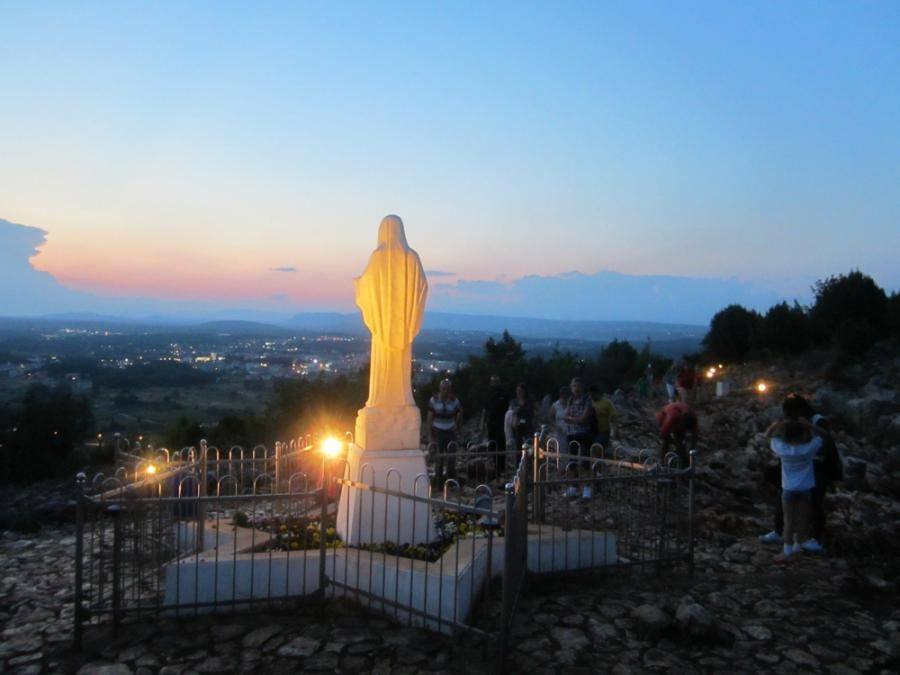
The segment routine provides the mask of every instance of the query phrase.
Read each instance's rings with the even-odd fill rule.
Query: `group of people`
[[[825,496],[831,485],[842,478],[842,463],[826,417],[816,414],[808,400],[800,394],[791,394],[784,399],[782,406],[783,419],[772,424],[766,432],[771,449],[780,461],[767,471],[766,479],[778,486],[780,494],[776,504],[774,529],[759,537],[764,543],[781,544],[783,549],[774,559],[779,563],[789,562],[800,551],[820,552],[825,522]],[[506,451],[521,449],[545,423],[565,452],[575,450],[587,458],[595,443],[607,448],[614,433],[616,406],[597,387],[587,389],[579,376],[559,390],[558,398],[549,407],[545,419],[541,419],[540,409],[524,382],[517,384],[512,399],[498,376],[492,376],[481,415],[481,433],[496,450],[495,465],[499,476],[506,473]],[[689,404],[696,379],[691,365],[681,364],[666,374],[669,402],[656,414],[661,444],[660,459],[664,461],[670,451],[674,451],[684,467],[689,462],[688,449],[695,442],[699,427],[697,416]],[[427,429],[428,443],[437,445],[435,481],[437,485],[456,476],[455,454],[450,449],[456,440],[463,413],[461,402],[453,393],[450,380],[446,378],[428,404]]]
[[[766,432],[772,450],[780,461],[780,470],[776,468],[774,477],[770,472],[769,478],[780,487],[780,497],[776,504],[774,529],[759,538],[765,543],[782,544],[782,551],[775,556],[775,562],[782,564],[791,561],[794,555],[803,551],[817,553],[824,551],[821,543],[826,521],[825,497],[832,484],[842,478],[842,462],[832,435],[828,419],[815,413],[808,400],[800,394],[789,394],[782,403],[783,419],[772,424]]]
[[[673,362],[663,377],[666,389],[666,393],[669,404],[678,401],[687,404],[695,401],[699,382],[699,378],[695,366],[685,358],[678,362]]]
[[[586,392],[582,379],[575,376],[568,386],[560,387],[558,399],[549,407],[548,421],[562,449],[569,447],[572,442],[577,442],[579,453],[586,454],[591,446],[597,444],[607,448],[613,435],[615,418],[617,413],[614,404],[594,385]]]
[[[564,451],[575,440],[579,452],[586,455],[595,442],[606,448],[613,434],[616,411],[614,404],[595,387],[587,390],[581,378],[576,377],[559,391],[559,398],[550,405],[546,419],[541,419],[540,407],[524,383],[516,384],[514,395],[511,399],[500,377],[495,375],[491,379],[481,417],[481,432],[491,446],[496,447],[495,464],[498,474],[506,473],[506,451],[521,449],[545,423],[549,426]],[[453,392],[450,380],[445,378],[440,384],[438,392],[429,399],[426,426],[428,443],[436,445],[435,466],[435,484],[440,485],[447,478],[456,477],[455,455],[447,450],[456,440],[463,413],[462,405]]]
[[[825,496],[831,485],[842,478],[842,463],[826,418],[815,413],[808,400],[799,394],[790,394],[782,403],[783,418],[771,425],[766,434],[779,463],[768,470],[765,478],[778,486],[780,494],[776,504],[774,529],[759,537],[764,543],[781,544],[783,549],[774,560],[784,564],[801,551],[820,552],[825,522]],[[481,433],[496,450],[495,465],[499,476],[506,473],[506,451],[521,449],[545,423],[555,436],[562,451],[574,449],[586,457],[595,443],[607,448],[614,433],[616,406],[597,387],[587,390],[580,377],[573,378],[569,385],[560,388],[557,400],[550,405],[545,419],[541,419],[540,409],[524,382],[517,384],[512,399],[498,376],[492,376],[481,415]],[[664,461],[670,451],[674,451],[684,466],[689,462],[688,449],[695,442],[699,427],[697,416],[689,403],[695,379],[691,367],[681,364],[669,388],[669,401],[657,414],[661,446],[660,459]],[[451,380],[445,379],[429,401],[426,426],[428,442],[437,446],[435,480],[436,485],[456,476],[456,459],[450,445],[456,441],[463,414],[462,402],[453,394]]]
[[[524,383],[517,384],[512,399],[497,375],[491,377],[482,412],[480,430],[483,436],[496,451],[495,465],[499,475],[506,472],[506,450],[520,450],[544,424],[556,440],[561,450],[573,449],[586,456],[595,444],[608,448],[613,436],[617,411],[613,402],[596,385],[587,389],[581,377],[574,377],[569,384],[560,388],[557,399],[551,403],[544,419],[540,413],[541,409]],[[429,399],[426,426],[428,444],[437,446],[435,484],[456,476],[455,455],[447,450],[456,441],[463,414],[462,404],[454,393],[449,378],[440,382],[438,392]],[[688,448],[696,438],[699,429],[696,414],[682,397],[682,388],[678,387],[673,400],[657,413],[661,444],[660,459],[664,459],[670,450],[676,451],[683,466],[688,464]]]

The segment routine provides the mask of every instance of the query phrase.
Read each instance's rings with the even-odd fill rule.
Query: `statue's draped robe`
[[[427,293],[427,282],[418,254],[407,245],[402,220],[395,216],[388,216],[381,222],[378,238],[378,247],[372,254],[364,273],[355,280],[357,304],[362,312],[364,322],[372,334],[370,388],[366,407],[414,405],[411,384],[411,344],[421,327]]]

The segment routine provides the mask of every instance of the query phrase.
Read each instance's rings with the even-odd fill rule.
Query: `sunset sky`
[[[787,297],[805,292],[814,279],[859,267],[891,290],[900,286],[900,2],[638,3],[568,3],[180,3],[0,3],[0,219],[44,229],[48,239],[31,264],[72,289],[104,295],[276,302],[297,309],[351,309],[353,276],[359,273],[375,243],[378,222],[387,213],[398,213],[436,286],[476,280],[510,282],[524,276],[612,270],[631,275],[669,275],[740,280]]]

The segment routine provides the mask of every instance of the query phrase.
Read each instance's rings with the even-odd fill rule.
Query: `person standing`
[[[565,422],[569,425],[569,433],[566,440],[570,444],[574,441],[578,443],[578,453],[582,458],[581,469],[589,469],[590,448],[593,440],[592,428],[594,421],[594,409],[590,396],[586,393],[583,381],[578,377],[574,377],[570,384],[572,395],[566,410]],[[577,477],[578,466],[577,462],[570,462],[565,473],[569,479]],[[582,490],[582,499],[589,500],[592,495],[592,489],[590,484],[584,484]],[[575,497],[579,494],[576,485],[571,485],[566,491],[566,496]]]
[[[676,387],[680,400],[687,404],[692,403],[694,390],[696,383],[696,373],[693,365],[685,361],[682,366],[676,379]]]
[[[482,412],[481,425],[482,434],[487,438],[489,444],[493,444],[493,450],[497,452],[495,456],[495,464],[498,474],[505,473],[507,444],[504,429],[504,418],[508,408],[508,396],[499,376],[493,374],[490,379],[490,384]]]
[[[819,553],[824,551],[822,544],[826,519],[825,506],[825,496],[833,483],[843,478],[843,470],[842,461],[830,430],[830,422],[823,416],[815,413],[809,401],[803,394],[791,393],[782,402],[782,411],[785,419],[806,421],[815,426],[822,438],[822,446],[819,452],[814,455],[813,462],[815,484],[810,493],[811,505],[811,525],[810,538],[799,544],[799,548],[806,552]],[[758,537],[760,541],[767,544],[782,544],[784,520],[782,489],[782,468],[780,460],[778,464],[765,468],[764,479],[778,488],[778,495],[775,504],[773,530]]]
[[[548,414],[548,422],[554,430],[554,436],[557,441],[559,449],[563,450],[568,438],[569,430],[569,426],[565,419],[568,405],[571,395],[571,390],[569,386],[562,386],[559,391],[559,396],[558,400],[551,404]]]
[[[654,394],[655,377],[654,370],[652,363],[648,361],[645,371],[645,375],[648,391],[648,395],[652,397]]]
[[[658,423],[661,442],[660,457],[660,462],[664,462],[670,448],[674,447],[683,467],[689,463],[689,453],[685,442],[689,434],[692,443],[698,431],[698,421],[696,415],[684,401],[677,401],[663,407],[657,414],[656,418]]]
[[[581,377],[574,377],[570,384],[572,395],[569,401],[564,419],[569,426],[569,432],[567,436],[567,444],[576,441],[579,445],[579,454],[586,457],[589,453],[589,449],[592,442],[591,425],[594,411],[591,399],[586,393]]]
[[[613,403],[600,391],[599,387],[592,386],[590,390],[596,427],[595,436],[595,441],[601,445],[605,450],[609,445],[614,431],[613,422],[617,413],[616,409]]]
[[[455,445],[457,433],[462,416],[462,409],[460,401],[452,392],[452,385],[450,379],[445,379],[440,382],[438,395],[430,397],[428,405],[427,427],[429,444],[436,443],[437,447],[437,455],[435,465],[435,487],[439,488],[443,486],[445,478],[456,478],[456,468]]]
[[[512,427],[515,440],[515,449],[518,454],[526,441],[530,443],[535,429],[535,405],[525,384],[520,382],[516,387],[516,396],[509,402],[509,408],[513,413]]]
[[[782,501],[784,516],[783,530],[784,534],[783,552],[774,557],[775,562],[781,564],[789,562],[794,554],[801,550],[801,544],[806,541],[811,529],[811,492],[815,485],[813,457],[822,447],[822,438],[819,431],[805,419],[787,419],[774,423],[766,432],[772,450],[781,460]]]
[[[820,414],[815,414],[811,420],[812,424],[822,436],[822,448],[813,458],[815,481],[815,485],[811,493],[812,521],[811,526],[811,538],[803,543],[801,547],[804,551],[813,552],[823,552],[824,531],[826,522],[825,498],[833,483],[843,479],[843,464],[833,436],[828,418]]]
[[[673,403],[676,398],[676,382],[679,370],[679,366],[674,362],[673,363],[666,372],[663,377],[663,380],[665,384],[666,392],[669,403]]]

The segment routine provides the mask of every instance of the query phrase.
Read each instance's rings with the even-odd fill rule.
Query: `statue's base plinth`
[[[366,407],[358,411],[355,428],[355,443],[367,451],[394,451],[398,449],[420,448],[421,414],[417,406]]]
[[[347,457],[348,477],[356,482],[407,495],[411,497],[393,496],[361,488],[343,486],[337,516],[337,532],[347,546],[356,546],[371,543],[421,544],[435,540],[435,530],[429,506],[424,500],[431,493],[424,452],[417,447],[403,450],[370,450],[351,443]],[[413,497],[421,497],[423,501],[415,501]]]

